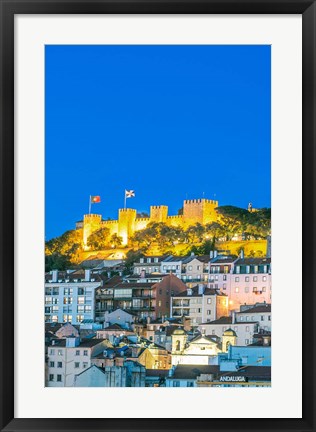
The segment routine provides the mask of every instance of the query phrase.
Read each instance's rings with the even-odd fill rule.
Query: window
[[[266,287],[262,287],[262,292],[266,292]]]
[[[271,316],[269,314],[268,319],[270,322],[271,320]]]
[[[239,277],[235,277],[235,282],[239,282]]]
[[[258,278],[257,276],[254,276],[253,279],[254,282],[257,282]]]
[[[239,293],[239,287],[235,287],[235,293]]]
[[[210,298],[207,299],[207,304],[211,304],[212,303],[212,299]]]
[[[55,354],[55,350],[54,349],[50,349],[50,355],[54,355]]]
[[[246,316],[246,321],[249,321],[249,316]]]
[[[215,335],[215,330],[212,330],[212,335]]]
[[[262,278],[262,282],[263,280],[265,282],[267,279],[266,275],[265,277],[264,275]]]
[[[267,273],[267,265],[264,265],[263,268],[263,272],[266,273]]]
[[[162,305],[161,301],[158,301],[158,307],[161,307],[161,303]]]
[[[244,319],[244,317],[242,316],[240,316],[240,321],[243,321]]]
[[[62,356],[63,355],[63,351],[62,350],[58,350],[58,356]]]
[[[88,366],[88,362],[83,362],[83,368],[87,368]]]
[[[158,262],[158,258],[156,256],[154,259],[155,264],[156,263]]]
[[[255,265],[254,268],[254,273],[258,273],[258,265]]]
[[[234,331],[237,332],[238,328],[237,326],[234,326]]]
[[[76,350],[75,355],[78,356],[80,355],[80,350]]]
[[[62,375],[57,375],[57,382],[62,382]]]
[[[245,287],[245,293],[249,293],[249,287]]]
[[[197,270],[200,270],[201,268],[201,266],[199,264],[197,267]]]
[[[187,381],[187,387],[193,387],[193,382]]]
[[[229,266],[224,266],[224,273],[227,274],[229,270]],[[225,277],[226,279],[226,276]]]
[[[85,302],[85,300],[84,296],[78,296],[78,298],[77,303],[80,304],[84,304]]]
[[[57,368],[62,368],[62,362],[57,362]]]
[[[189,271],[192,271],[192,265],[189,265],[188,268]]]
[[[88,356],[88,350],[84,350],[83,354],[84,356]]]
[[[223,281],[226,281],[227,280],[227,276],[225,275],[223,275]]]
[[[215,275],[215,281],[218,281],[218,275]]]
[[[84,307],[85,306],[81,305],[77,307],[77,312],[79,313],[83,313],[84,311]]]
[[[223,286],[223,290],[226,290],[226,283],[224,283]]]
[[[163,270],[166,270],[166,265],[164,265],[163,268]]]
[[[249,276],[246,276],[245,278],[245,282],[249,282]]]
[[[180,382],[178,381],[173,381],[173,387],[180,387]]]
[[[92,305],[86,305],[84,308],[84,312],[86,313],[90,313],[92,309],[91,306]]]
[[[151,258],[147,258],[147,263],[151,263]]]
[[[249,332],[249,326],[246,326],[246,332]]]
[[[250,272],[250,267],[248,264],[246,267],[246,273],[249,274]]]
[[[239,274],[240,272],[240,266],[236,266],[236,274]]]
[[[80,366],[80,362],[75,362],[74,365],[75,368],[79,368]]]
[[[82,322],[84,319],[84,315],[77,315],[77,322]]]
[[[54,368],[55,364],[55,362],[54,361],[50,361],[50,364],[49,364],[51,368]]]
[[[70,294],[70,297],[73,293],[73,289],[71,288],[65,288],[64,290],[64,294],[65,296],[69,296]]]
[[[261,316],[261,321],[264,321],[264,316]]]
[[[54,374],[50,374],[49,376],[49,380],[50,382],[54,381]]]
[[[207,315],[211,315],[211,310],[207,310]]]
[[[248,345],[249,343],[249,339],[245,339],[245,345]]]

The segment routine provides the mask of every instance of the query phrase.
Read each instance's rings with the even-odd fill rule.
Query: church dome
[[[237,335],[235,331],[232,329],[231,328],[227,329],[225,332],[224,330],[223,336],[232,336],[237,337]]]
[[[186,334],[184,330],[182,329],[176,329],[173,333],[173,335],[182,335]]]

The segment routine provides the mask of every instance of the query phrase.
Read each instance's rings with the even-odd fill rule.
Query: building
[[[203,225],[216,221],[217,217],[216,209],[218,206],[218,201],[206,199],[202,199],[184,200],[182,215],[168,216],[168,206],[162,205],[150,207],[150,217],[137,217],[137,210],[129,208],[118,209],[118,219],[107,221],[103,220],[101,215],[95,214],[88,214],[84,215],[83,221],[78,221],[75,228],[83,230],[83,245],[88,250],[88,238],[94,232],[104,227],[108,228],[111,235],[116,234],[122,238],[124,245],[128,244],[128,240],[135,232],[146,228],[149,223],[154,222],[162,222],[170,226],[179,226],[183,228],[199,223]]]
[[[271,333],[271,304],[258,304],[253,306],[243,306],[240,311],[241,312],[236,312],[236,323],[243,324],[247,324],[251,322],[258,322],[258,331],[263,330]]]
[[[165,256],[144,256],[140,258],[139,258],[138,262],[134,262],[134,274],[140,275],[144,273],[144,274],[159,273],[161,272],[161,262],[167,257]]]
[[[45,274],[45,323],[64,323],[69,322],[72,324],[78,324],[87,319],[95,321],[95,308],[96,290],[101,287],[103,283],[102,279],[99,274],[94,274],[91,270],[63,271],[54,270]]]
[[[174,317],[183,317],[181,316],[189,317],[193,326],[209,321],[228,315],[228,297],[223,293],[218,290],[207,288],[202,284],[199,285],[192,288],[187,288],[186,290],[172,296],[171,311],[171,316]]]
[[[199,325],[198,329],[201,333],[205,332],[206,335],[219,337],[221,339],[224,332],[230,328],[236,333],[237,339],[236,344],[240,346],[245,346],[254,343],[254,335],[258,332],[259,328],[259,323],[256,321],[238,322],[231,317],[224,316],[216,320],[212,321],[203,323]]]
[[[74,377],[91,366],[91,358],[103,351],[108,345],[108,341],[99,339],[88,339],[81,341],[79,337],[68,337],[63,339],[52,341],[52,345],[48,346],[47,361],[47,381],[46,386],[51,387],[72,387],[74,384]]]

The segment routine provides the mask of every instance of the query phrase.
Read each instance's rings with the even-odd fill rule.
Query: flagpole
[[[89,201],[89,216],[91,213],[91,196],[90,194]]]
[[[125,191],[124,204],[124,209],[126,209],[126,189]]]

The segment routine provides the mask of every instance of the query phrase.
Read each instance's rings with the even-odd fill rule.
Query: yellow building
[[[83,228],[83,244],[85,249],[88,249],[87,242],[90,235],[94,232],[105,227],[109,229],[111,235],[116,234],[123,238],[123,245],[127,244],[129,239],[135,232],[146,228],[149,223],[154,222],[162,222],[170,226],[178,226],[184,228],[197,223],[204,225],[213,222],[217,220],[216,208],[218,207],[218,201],[205,199],[184,200],[183,207],[183,215],[168,216],[168,206],[163,205],[150,207],[150,216],[147,218],[137,218],[137,210],[131,208],[119,209],[118,214],[118,220],[104,221],[101,215],[93,214],[85,214],[83,221],[77,224],[77,228]]]

